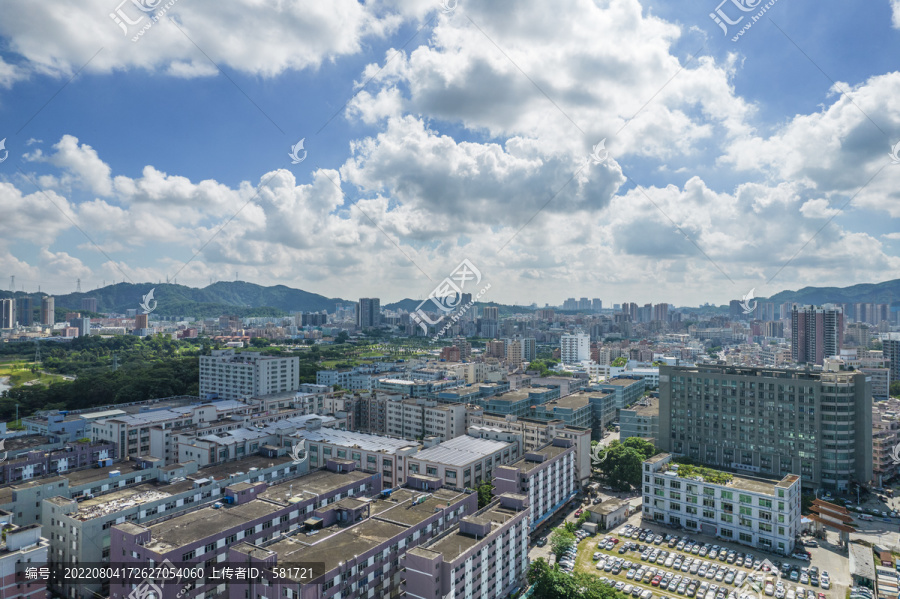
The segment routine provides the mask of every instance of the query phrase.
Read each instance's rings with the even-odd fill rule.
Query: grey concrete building
[[[661,367],[660,382],[659,449],[688,456],[708,465],[777,477],[799,474],[805,487],[848,490],[852,481],[869,482],[873,476],[872,445],[872,409],[871,388],[865,374],[854,372],[835,372],[714,365],[687,367]]]
[[[620,414],[620,442],[632,437],[642,438],[656,444],[659,437],[659,400],[647,397],[628,409],[623,409]]]

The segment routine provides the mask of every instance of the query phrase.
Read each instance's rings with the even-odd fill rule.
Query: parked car
[[[818,545],[817,541],[813,540],[804,540],[802,543],[803,546],[810,547],[818,547]]]

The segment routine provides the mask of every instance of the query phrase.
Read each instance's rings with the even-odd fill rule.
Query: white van
[[[873,521],[873,516],[868,514],[861,514],[859,517],[860,520],[867,521]]]

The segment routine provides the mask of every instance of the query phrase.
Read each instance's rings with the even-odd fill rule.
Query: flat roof
[[[512,446],[512,443],[477,438],[463,435],[420,451],[408,459],[412,459],[454,466],[462,466]]]
[[[642,382],[642,378],[633,379],[621,378],[613,378],[598,384],[603,385],[628,386],[637,383]]]
[[[622,411],[633,411],[636,416],[646,417],[659,416],[659,400],[651,401],[641,400],[642,402],[646,402],[648,405],[635,404]]]
[[[417,442],[413,441],[372,434],[328,428],[324,428],[316,430],[298,430],[294,436],[316,442],[321,442],[374,452],[380,452],[392,454],[402,449],[419,446]]]
[[[602,515],[607,515],[620,509],[628,505],[631,501],[620,499],[609,499],[599,504],[595,504],[587,506],[587,510]]]
[[[313,472],[298,478],[281,482],[276,485],[272,485],[258,495],[258,498],[264,499],[283,505],[289,504],[292,498],[297,497],[306,499],[319,495],[325,494],[347,485],[351,485],[355,482],[365,480],[373,475],[358,471],[354,471],[342,473],[337,473],[323,470]]]
[[[265,500],[255,499],[246,503],[218,508],[208,507],[201,508],[148,527],[151,532],[151,541],[145,545],[148,549],[158,552],[165,552],[209,537],[221,531],[242,526],[250,522],[282,510],[283,506]]]
[[[441,536],[423,545],[409,550],[426,556],[436,554],[441,554],[446,562],[451,562],[485,539],[461,533],[457,523],[450,533]],[[491,522],[491,533],[522,512],[503,507],[498,503],[497,505],[467,518],[480,522]]]
[[[526,456],[511,465],[512,468],[518,468],[520,472],[527,473],[537,468],[556,457],[568,451],[569,447],[559,446],[550,444],[539,448],[526,452]],[[532,454],[534,453],[546,455],[544,461],[540,462],[532,461],[527,459],[527,454]]]
[[[328,573],[346,560],[352,560],[353,555],[361,555],[390,540],[408,532],[408,527],[377,519],[369,518],[358,524],[329,535],[325,533],[332,529],[327,529],[314,536],[297,535],[265,547],[278,555],[278,563],[320,562],[325,564],[324,572]]]
[[[542,405],[547,408],[551,408],[554,406],[571,409],[575,409],[585,407],[590,404],[589,398],[587,394],[580,392],[578,392],[546,403]]]
[[[421,492],[403,488],[393,492],[389,499],[377,499],[370,503],[371,516],[408,527],[418,523],[428,518],[441,508],[446,508],[448,503],[452,505],[462,501],[468,494],[443,488],[430,493]],[[417,503],[413,503],[414,499],[424,497]]]

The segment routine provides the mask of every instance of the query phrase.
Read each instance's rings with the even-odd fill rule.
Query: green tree
[[[347,342],[349,338],[349,334],[345,331],[340,331],[334,339],[334,343],[339,345]]]
[[[627,358],[623,357],[619,357],[617,358],[612,361],[611,366],[616,367],[622,367],[626,366],[627,362]]]
[[[900,381],[895,381],[890,384],[890,396],[893,397],[900,398]]]
[[[253,347],[260,348],[264,347],[268,347],[271,343],[270,339],[264,338],[260,338],[259,337],[251,339],[250,344]]]
[[[653,444],[644,439],[636,437],[631,437],[626,439],[623,443],[624,446],[633,448],[637,450],[647,459],[655,455],[659,452]]]
[[[600,454],[598,462],[599,468],[611,486],[619,490],[628,490],[632,487],[640,486],[642,462],[646,459],[642,450],[635,448],[635,441],[630,446],[616,441],[612,441],[604,452]],[[626,442],[632,440],[626,438]],[[652,454],[656,452],[654,447]]]
[[[480,509],[488,505],[493,499],[492,492],[494,488],[490,481],[486,481],[477,486],[478,498],[478,508]]]
[[[574,534],[563,528],[557,528],[551,533],[550,540],[550,544],[551,550],[558,558],[569,549],[576,545]]]

